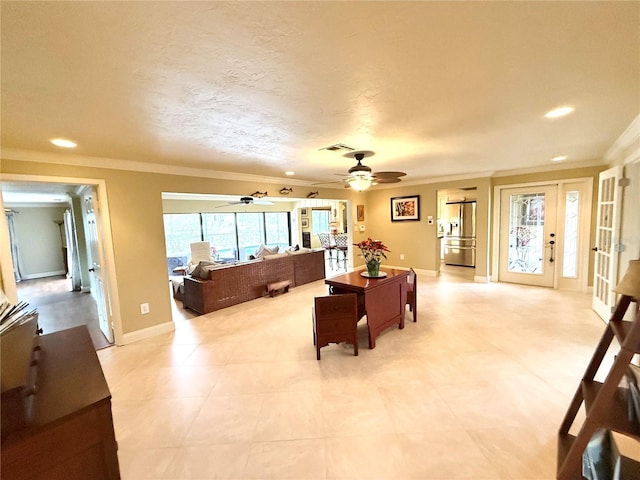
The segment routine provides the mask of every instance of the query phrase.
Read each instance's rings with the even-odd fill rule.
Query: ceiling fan
[[[215,208],[218,208],[235,205],[248,205],[252,204],[259,205],[273,205],[273,202],[259,199],[257,200],[252,196],[243,196],[237,201],[231,201],[224,205],[220,205]]]
[[[362,160],[366,157],[374,156],[375,152],[363,150],[359,151],[347,152],[344,156],[348,158],[354,158],[358,163],[348,170],[348,175],[342,181],[346,183],[345,188],[352,188],[358,191],[364,191],[372,185],[388,183],[397,183],[401,181],[399,177],[406,176],[405,172],[394,171],[372,172],[371,167],[362,164]]]

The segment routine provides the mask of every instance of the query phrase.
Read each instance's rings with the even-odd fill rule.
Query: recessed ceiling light
[[[556,162],[560,162],[565,160],[568,158],[567,155],[559,155],[552,158],[551,161]]]
[[[50,140],[52,144],[53,144],[60,147],[67,148],[74,148],[77,146],[76,142],[71,141],[71,140],[60,138],[56,138]]]
[[[286,170],[285,175],[290,176],[296,175],[295,174],[295,172],[291,171],[287,171]]]
[[[573,106],[562,106],[551,110],[546,113],[545,116],[547,118],[557,118],[565,116],[571,113],[575,110]]]

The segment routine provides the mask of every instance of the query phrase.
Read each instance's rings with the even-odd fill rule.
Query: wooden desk
[[[111,396],[86,325],[38,337],[40,348],[36,383],[38,390],[31,398],[31,406],[24,428],[7,432],[3,427],[1,459],[3,480],[45,480],[70,479],[115,480],[120,479],[116,444],[111,411]]]
[[[381,268],[380,271],[388,274],[383,278],[366,278],[361,275],[361,270],[326,279],[325,284],[329,285],[330,294],[356,293],[358,297],[358,319],[366,314],[369,334],[369,349],[375,348],[375,341],[378,335],[387,328],[398,323],[399,329],[403,329],[407,294],[407,282],[408,272],[403,270]]]

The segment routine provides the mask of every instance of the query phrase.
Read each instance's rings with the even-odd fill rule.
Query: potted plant
[[[367,270],[367,276],[372,277],[376,277],[380,276],[379,271],[380,264],[383,258],[387,259],[385,252],[391,252],[382,242],[369,238],[353,245],[360,249],[360,255],[364,259]]]

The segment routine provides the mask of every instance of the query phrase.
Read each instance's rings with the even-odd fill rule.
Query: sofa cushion
[[[215,265],[215,263],[214,262],[204,261],[200,261],[196,267],[195,267],[191,273],[191,276],[198,278],[204,279],[208,279],[209,277],[209,271],[204,271],[205,267],[209,267]]]
[[[256,258],[260,258],[266,255],[270,255],[277,254],[279,249],[279,246],[272,247],[268,247],[263,244],[261,244],[254,254],[255,259]]]
[[[273,260],[279,258],[285,258],[287,257],[292,253],[288,252],[282,252],[284,253],[279,253],[267,255],[263,255],[262,259],[263,258],[265,260]]]
[[[312,249],[306,248],[302,247],[304,248],[299,248],[298,250],[292,251],[287,251],[286,253],[290,255],[295,255],[304,254],[312,252]]]

